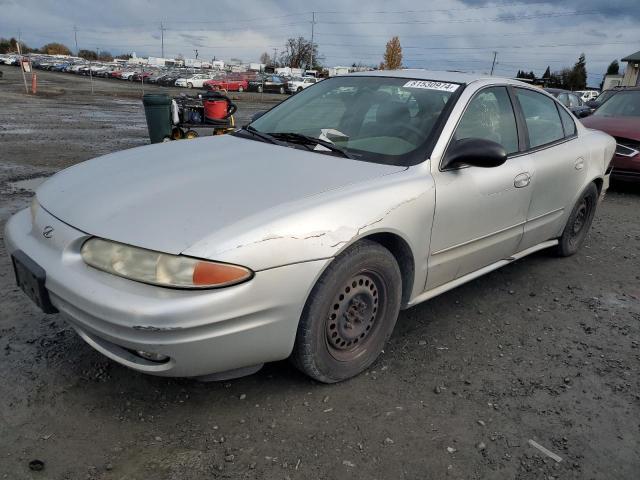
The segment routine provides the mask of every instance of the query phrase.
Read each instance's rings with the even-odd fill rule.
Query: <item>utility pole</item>
[[[490,76],[491,75],[493,75],[495,64],[496,63],[497,51],[494,51],[493,54],[494,54],[493,59],[491,70]]]
[[[77,33],[78,30],[76,25],[75,24],[73,28],[74,32],[74,38],[75,44],[76,56],[78,55],[79,49],[78,51]]]
[[[277,48],[273,48],[274,53],[273,56],[273,66],[276,67],[277,67],[277,54],[278,50]]]
[[[195,58],[197,61],[198,57],[198,50],[196,49],[192,50],[195,52]]]
[[[314,36],[315,16],[315,12],[312,12],[311,33],[311,40],[310,57],[310,61],[309,68],[313,70],[313,60],[314,40]]]
[[[164,58],[164,31],[167,30],[163,27],[163,23],[161,21],[160,25],[161,35],[161,58]]]

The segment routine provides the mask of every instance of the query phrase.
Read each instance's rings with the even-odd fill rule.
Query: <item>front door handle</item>
[[[531,176],[528,172],[524,172],[517,175],[514,180],[514,186],[517,188],[522,188],[527,186],[530,184]]]

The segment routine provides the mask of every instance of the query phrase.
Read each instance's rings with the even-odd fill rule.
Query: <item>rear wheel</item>
[[[187,88],[191,89],[192,87],[193,89],[193,84],[191,83],[187,83]]]
[[[365,240],[358,243],[344,252],[331,263],[312,290],[302,314],[291,359],[296,367],[314,379],[326,383],[332,383],[344,380],[359,374],[376,360],[393,330],[399,313],[402,281],[398,265],[393,256],[388,250],[377,243]]]
[[[286,93],[285,92],[285,88],[281,86],[279,89],[279,93],[282,94]]]
[[[569,217],[567,223],[559,240],[559,244],[557,248],[557,253],[561,256],[569,256],[575,254],[583,244],[585,240],[595,214],[598,198],[598,190],[595,184],[591,183],[580,196]]]

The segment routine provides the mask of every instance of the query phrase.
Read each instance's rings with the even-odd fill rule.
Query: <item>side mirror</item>
[[[590,110],[584,109],[586,110],[581,111],[579,117],[579,118],[583,118],[588,116],[591,115],[592,111],[592,110],[588,109]]]
[[[266,111],[259,111],[252,115],[251,120],[251,122],[253,122],[255,121],[266,113]]]
[[[479,138],[468,138],[455,141],[450,145],[445,156],[444,168],[452,167],[462,165],[467,165],[485,168],[490,168],[499,166],[505,163],[507,159],[507,155],[503,146],[496,142]]]

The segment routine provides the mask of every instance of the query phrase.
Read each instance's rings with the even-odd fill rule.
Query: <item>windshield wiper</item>
[[[239,130],[242,131],[247,132],[253,136],[267,143],[282,145],[282,143],[277,140],[270,135],[257,130],[253,127],[249,125],[250,126],[243,127]]]
[[[352,159],[353,157],[343,149],[330,142],[311,136],[293,132],[277,132],[273,133],[269,133],[270,136],[279,139],[293,143],[298,143],[306,146],[311,145],[319,145],[333,152],[338,153],[344,157]],[[322,152],[322,150],[317,150],[313,149],[313,151]]]

